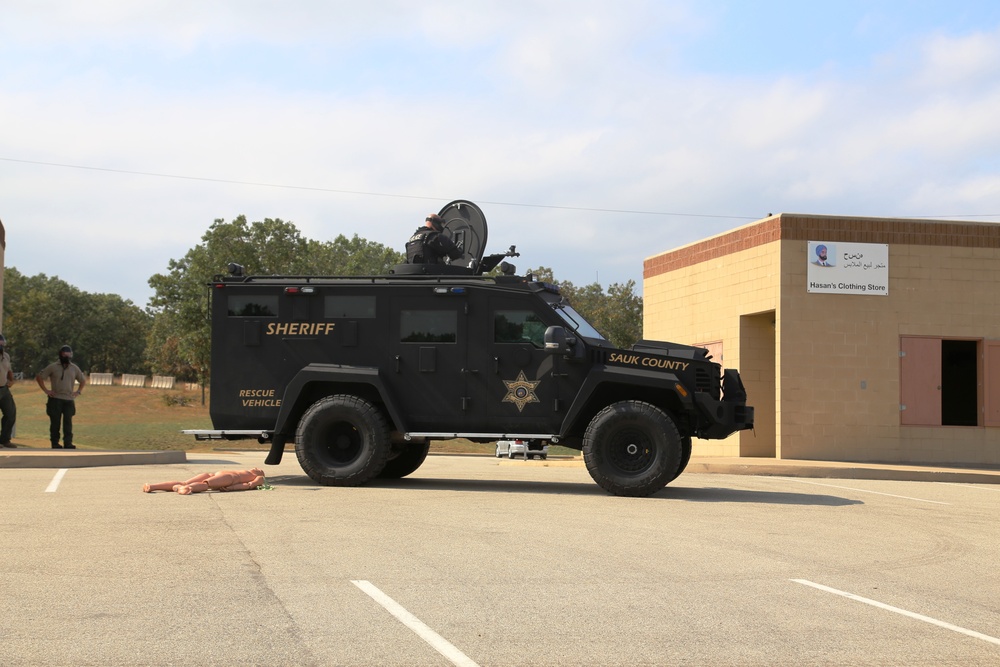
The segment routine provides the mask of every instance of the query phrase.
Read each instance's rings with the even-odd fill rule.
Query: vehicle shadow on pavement
[[[426,478],[408,478],[388,480],[373,480],[360,488],[373,488],[418,491],[457,491],[487,493],[504,493],[547,494],[614,497],[595,484],[590,483],[502,480]],[[668,486],[662,490],[642,500],[668,500],[694,502],[717,502],[822,506],[829,507],[859,505],[864,502],[823,494],[776,492],[718,488],[692,488]],[[268,477],[268,482],[276,486],[301,487],[315,490],[352,487],[323,487],[307,476],[288,475]]]
[[[493,493],[521,493],[583,495],[608,495],[605,491],[595,484],[589,483],[536,481],[522,480],[501,480],[430,478],[410,478],[402,480],[376,480],[368,485],[381,488],[406,489],[429,491],[439,491],[444,490]]]
[[[494,493],[527,493],[550,494],[596,495],[608,495],[600,487],[589,483],[569,483],[533,481],[487,480],[477,479],[407,478],[405,479],[375,479],[358,488],[371,488],[422,491],[460,491]],[[325,487],[315,482],[307,476],[280,476],[268,477],[268,482],[276,486],[311,487],[315,489],[334,488],[353,488],[351,487]]]
[[[691,488],[669,486],[656,494],[661,497],[692,502],[716,502],[822,506],[832,507],[862,505],[863,501],[824,494],[818,494],[730,489],[715,487]]]

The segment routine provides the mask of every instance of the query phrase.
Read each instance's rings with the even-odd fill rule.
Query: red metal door
[[[933,338],[901,337],[900,377],[901,425],[942,425],[941,385],[942,380],[941,349],[941,339]]]

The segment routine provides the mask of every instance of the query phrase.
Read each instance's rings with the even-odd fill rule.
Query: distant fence
[[[174,389],[177,385],[175,376],[161,376],[153,375],[150,382],[149,387],[155,389]],[[90,373],[88,380],[88,384],[110,386],[116,384],[114,373]],[[126,387],[146,387],[146,376],[137,374],[123,374],[120,381],[120,385]],[[195,390],[200,388],[200,384],[187,382],[183,384],[187,390]],[[23,373],[15,373],[15,379],[23,379]]]
[[[175,385],[175,378],[172,376],[157,376],[153,375],[151,382],[151,388],[158,389],[173,389]]]
[[[145,375],[128,374],[122,374],[121,386],[132,387],[145,387]]]

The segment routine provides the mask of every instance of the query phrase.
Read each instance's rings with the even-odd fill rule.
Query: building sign
[[[808,241],[807,280],[808,292],[815,293],[876,295],[888,296],[888,245],[857,243]]]

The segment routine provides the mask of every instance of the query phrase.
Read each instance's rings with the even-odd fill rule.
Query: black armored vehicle
[[[519,275],[505,260],[516,252],[484,256],[488,230],[483,212],[470,201],[454,201],[441,210],[445,231],[465,254],[449,264],[408,264],[397,266],[390,275],[358,277],[248,276],[236,265],[213,280],[211,416],[214,430],[186,431],[202,439],[254,438],[272,444],[265,464],[279,464],[286,444],[293,442],[302,469],[319,484],[335,486],[361,485],[375,478],[401,478],[415,471],[425,460],[431,440],[461,438],[483,443],[514,439],[554,443],[581,451],[593,480],[613,495],[644,496],[658,491],[682,472],[691,454],[692,438],[720,439],[754,424],[739,374],[711,361],[703,348],[643,339],[630,349],[616,349],[561,296],[557,286]]]

